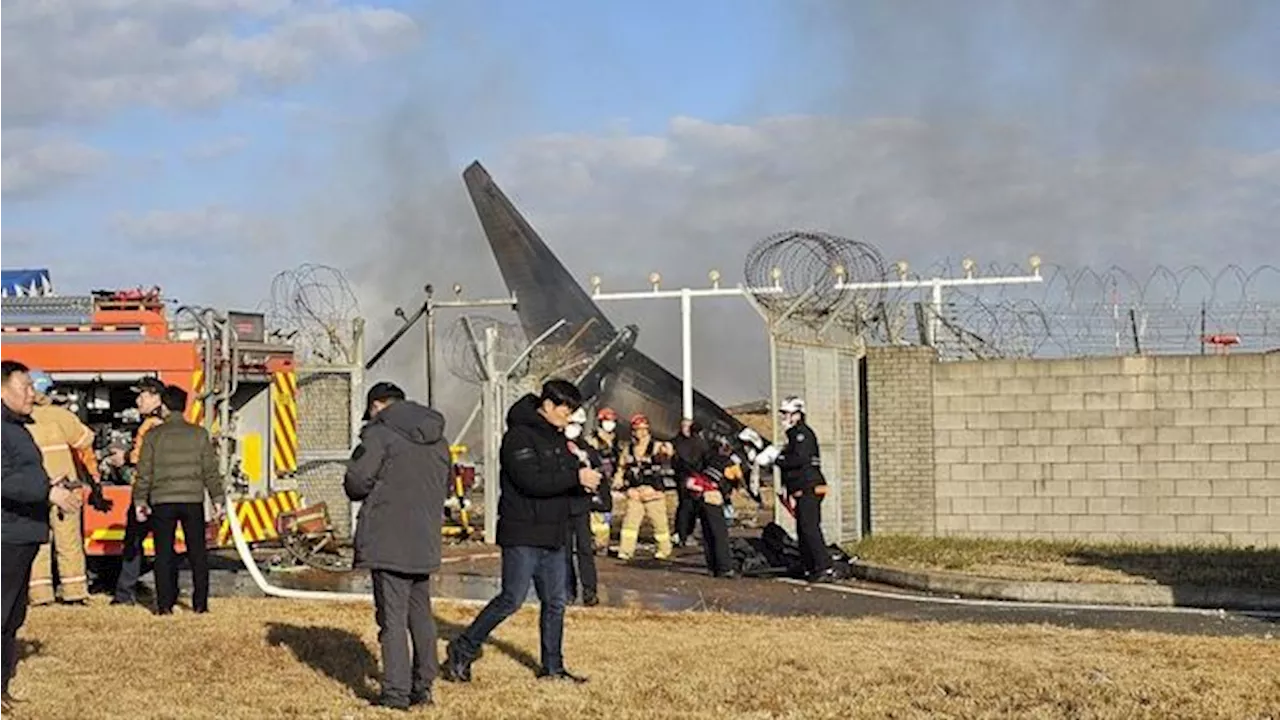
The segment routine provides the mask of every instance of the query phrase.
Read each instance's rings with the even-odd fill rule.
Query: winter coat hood
[[[374,424],[382,424],[407,440],[418,445],[428,445],[442,440],[446,420],[438,411],[410,400],[403,400],[391,404],[381,410],[369,423]]]

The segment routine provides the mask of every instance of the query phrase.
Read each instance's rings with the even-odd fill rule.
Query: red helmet
[[[597,411],[597,421],[616,421],[618,416],[616,412],[612,408],[605,407]]]
[[[637,413],[630,418],[630,424],[633,428],[642,426],[647,427],[649,426],[649,419],[643,414]]]

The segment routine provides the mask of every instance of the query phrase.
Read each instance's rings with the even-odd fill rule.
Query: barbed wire
[[[1116,265],[1103,269],[1046,264],[1041,267],[1042,282],[1035,284],[947,288],[939,313],[919,291],[890,291],[887,302],[899,342],[914,341],[923,336],[921,324],[936,318],[940,328],[937,344],[944,357],[1055,357],[1118,354],[1196,353],[1226,346],[1263,350],[1280,347],[1280,268],[1268,264],[1251,269],[1231,264],[1215,271],[1197,265],[1176,269],[1158,265],[1143,274]],[[939,263],[914,278],[962,277],[950,260]],[[994,276],[1026,275],[1028,270],[1012,265],[992,264],[974,274]],[[883,332],[874,340],[887,341]]]
[[[497,344],[495,348],[495,363],[500,371],[504,371],[519,357],[525,346],[523,333],[517,325],[487,315],[467,314],[454,319],[444,335],[443,348],[446,365],[454,376],[472,385],[482,385],[485,375],[483,356],[485,349],[486,328],[497,329]]]
[[[307,263],[293,269],[280,272],[273,278],[270,297],[259,306],[265,313],[268,326],[277,337],[294,345],[296,355],[301,362],[352,363],[356,357],[352,332],[353,320],[359,316],[359,303],[350,285],[341,271],[331,266]]]
[[[756,300],[766,311],[776,314],[786,313],[800,322],[818,322],[844,307],[855,305],[877,308],[884,294],[883,290],[866,290],[855,292],[836,289],[833,268],[843,268],[847,282],[872,282],[882,280],[885,275],[884,260],[877,248],[867,243],[820,232],[790,230],[772,235],[760,241],[749,251],[744,266],[745,286],[758,288],[782,285],[784,293],[756,295]]]

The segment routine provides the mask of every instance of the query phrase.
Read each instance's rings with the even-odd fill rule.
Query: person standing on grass
[[[577,386],[563,380],[551,380],[544,384],[540,396],[527,394],[513,405],[507,415],[507,429],[501,443],[500,495],[497,525],[497,541],[502,550],[502,590],[448,647],[444,678],[465,683],[471,681],[471,667],[488,635],[521,607],[532,583],[540,601],[541,666],[538,678],[587,682],[585,678],[570,673],[564,666],[562,651],[564,614],[567,601],[567,563],[565,546],[572,500],[599,488],[600,472],[580,466],[580,460],[569,450],[563,431],[583,402]]]
[[[371,570],[384,673],[379,706],[405,710],[412,706],[433,704],[432,687],[438,670],[437,631],[431,609],[430,577],[441,565],[442,510],[450,485],[451,466],[443,415],[429,407],[407,400],[403,390],[390,382],[379,382],[368,391],[365,417],[366,422],[345,473],[344,488],[349,499],[361,502],[355,537],[355,567]]]
[[[181,524],[193,581],[192,608],[196,613],[208,612],[209,579],[208,556],[206,544],[204,499],[206,491],[213,505],[214,521],[221,521],[225,491],[216,452],[208,430],[188,421],[183,415],[187,401],[187,391],[169,384],[163,390],[162,401],[167,411],[166,418],[147,434],[140,456],[134,493],[135,517],[139,525],[151,519],[155,544],[156,614],[171,615],[178,596],[178,570],[175,554],[176,529]]]
[[[8,689],[18,663],[16,633],[24,623],[27,612],[29,582],[33,563],[42,545],[49,542],[50,531],[49,518],[51,504],[69,514],[78,511],[82,497],[64,482],[53,484],[44,469],[41,451],[27,428],[35,400],[35,392],[28,367],[16,361],[5,360],[0,366],[0,395],[2,399],[0,433],[3,466],[0,475],[0,494],[2,498],[2,523],[0,527],[0,590],[3,596],[3,640],[2,647],[3,685],[0,701],[3,711],[11,711],[14,700]]]

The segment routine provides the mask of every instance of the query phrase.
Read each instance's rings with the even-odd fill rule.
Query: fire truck
[[[264,315],[179,305],[171,314],[159,288],[92,291],[89,295],[55,295],[47,270],[5,271],[2,282],[0,356],[49,373],[60,400],[95,431],[97,448],[106,448],[113,433],[127,433],[131,439],[140,424],[132,388],[144,377],[154,377],[188,391],[187,419],[208,428],[218,447],[220,466],[236,501],[236,512],[249,542],[276,540],[279,515],[302,510],[293,475],[297,471],[298,431],[297,394],[293,347],[267,335]],[[86,555],[94,558],[121,554],[131,489],[128,485],[108,485],[102,490],[112,506],[106,513],[84,505],[84,539]],[[208,529],[210,543],[213,547],[231,545],[229,527],[225,518],[221,527]],[[147,555],[155,552],[150,535],[143,544]],[[178,552],[185,551],[180,528]]]

